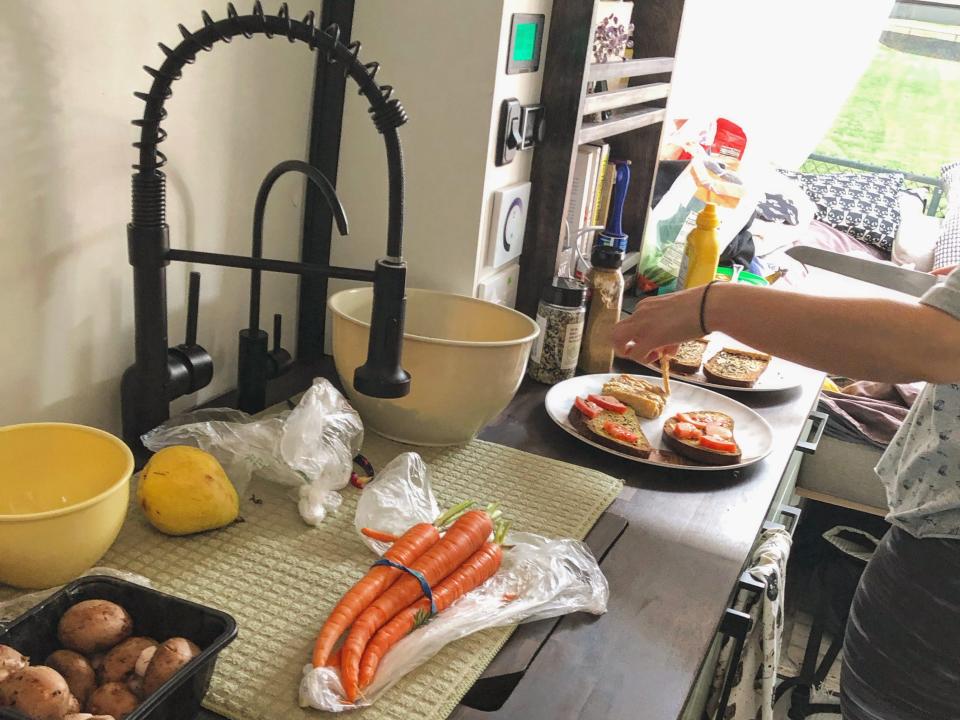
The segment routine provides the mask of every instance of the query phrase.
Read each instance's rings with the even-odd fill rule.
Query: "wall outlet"
[[[498,269],[521,254],[524,238],[524,233],[531,186],[530,182],[524,182],[494,191],[494,198],[489,237],[488,263],[493,269]]]
[[[514,308],[516,302],[519,273],[519,263],[514,263],[506,268],[479,281],[477,296],[481,299],[496,303],[507,307]]]

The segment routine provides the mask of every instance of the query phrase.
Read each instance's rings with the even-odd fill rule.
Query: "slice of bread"
[[[665,446],[677,453],[696,462],[711,465],[729,465],[738,464],[742,457],[742,451],[738,444],[735,452],[725,452],[701,446],[698,441],[680,439],[673,435],[673,431],[678,421],[675,417],[671,417],[664,424],[662,440]],[[732,431],[734,430],[734,421],[730,416],[718,411],[691,411],[705,421],[725,427]]]
[[[700,370],[704,353],[709,342],[705,339],[689,340],[681,344],[678,349],[677,354],[670,359],[670,369],[672,373],[683,374],[693,374]]]
[[[637,376],[629,375],[621,375],[603,384],[602,393],[606,395],[611,395],[627,405],[643,418],[651,419],[659,417],[662,413],[666,403],[666,394],[663,388]]]
[[[771,355],[735,348],[724,348],[706,362],[703,366],[703,373],[707,380],[714,383],[738,387],[753,387],[762,374],[766,371],[771,359]]]
[[[569,419],[574,428],[586,437],[595,442],[609,448],[642,458],[648,458],[653,449],[640,427],[639,421],[633,410],[628,408],[624,414],[618,414],[611,411],[603,411],[595,418],[588,418],[574,406],[569,413]],[[638,435],[637,443],[630,443],[611,436],[602,428],[607,421],[613,421],[626,427],[632,432]]]

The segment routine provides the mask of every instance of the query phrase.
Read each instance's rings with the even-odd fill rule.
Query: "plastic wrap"
[[[603,614],[606,610],[609,591],[607,582],[590,550],[581,542],[568,539],[551,539],[530,533],[512,532],[506,538],[502,565],[493,577],[400,641],[385,655],[373,681],[356,704],[346,703],[338,670],[331,667],[315,668],[311,665],[305,666],[300,688],[300,705],[337,712],[370,705],[402,677],[425,662],[447,644],[481,629],[512,625],[577,612]],[[428,470],[418,455],[408,453],[398,457],[380,472],[376,481],[366,487],[358,505],[355,520],[356,528],[369,527],[392,533],[401,533],[418,522],[432,522],[440,512],[431,488]],[[386,550],[386,545],[361,535],[364,542],[378,555]],[[475,498],[482,503],[493,498]],[[508,517],[510,508],[502,508]]]
[[[64,587],[62,585],[42,590],[21,594],[4,601],[0,601],[0,629],[2,629],[3,623],[11,621],[34,606],[42,602]],[[146,577],[133,573],[106,567],[93,567],[77,577],[98,576],[106,576],[120,579],[147,587],[152,587],[151,581]]]
[[[153,451],[172,445],[191,445],[211,453],[221,464],[241,495],[245,493],[252,475],[297,488],[299,512],[306,523],[317,525],[343,502],[338,492],[349,483],[353,460],[363,443],[363,427],[359,415],[327,379],[317,378],[292,411],[258,419],[237,410],[227,409],[202,410],[178,416],[143,436],[144,446]]]

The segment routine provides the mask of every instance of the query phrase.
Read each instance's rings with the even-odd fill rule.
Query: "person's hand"
[[[632,315],[616,325],[613,331],[614,349],[617,355],[642,363],[652,363],[664,354],[675,355],[679,343],[702,336],[699,317],[703,288],[693,289],[645,299],[638,303]]]
[[[938,276],[947,276],[949,275],[960,266],[960,265],[953,265],[951,266],[945,267],[932,270],[931,274]]]

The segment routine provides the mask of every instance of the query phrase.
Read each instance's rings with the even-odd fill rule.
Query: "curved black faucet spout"
[[[279,314],[274,316],[273,350],[268,349],[268,334],[259,327],[261,300],[261,270],[255,266],[251,271],[249,321],[249,327],[239,332],[238,367],[238,408],[249,413],[257,413],[265,407],[267,381],[280,376],[292,367],[292,355],[280,345],[281,319]],[[268,172],[261,184],[255,201],[252,236],[252,258],[257,261],[263,257],[263,231],[265,211],[269,195],[276,181],[285,174],[291,172],[300,172],[316,185],[333,214],[340,236],[348,235],[348,222],[345,212],[333,186],[320,170],[306,162],[299,160],[287,160],[278,164]]]
[[[263,254],[263,230],[265,210],[269,195],[276,181],[283,175],[289,172],[301,172],[317,187],[333,214],[340,235],[345,236],[349,234],[348,222],[344,209],[332,184],[320,170],[305,161],[297,160],[287,160],[278,164],[268,172],[261,184],[255,201],[252,236],[252,257],[261,258]],[[251,272],[249,327],[252,332],[259,330],[261,284],[261,271],[254,268]]]

